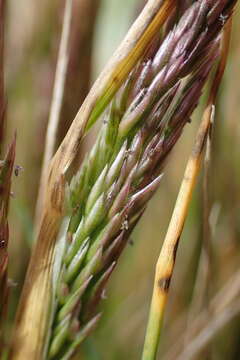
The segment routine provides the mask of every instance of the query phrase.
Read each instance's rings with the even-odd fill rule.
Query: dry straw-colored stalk
[[[217,93],[226,65],[228,54],[231,30],[231,21],[225,27],[223,33],[222,40],[221,59],[212,86],[207,106],[205,110],[201,124],[199,128],[191,156],[188,161],[184,176],[166,236],[157,262],[154,282],[154,286],[152,298],[148,325],[146,335],[142,359],[145,360],[152,360],[156,358],[163,320],[164,313],[168,296],[170,284],[174,268],[179,241],[182,233],[185,220],[187,215],[195,184],[200,171],[200,167],[204,151],[204,147],[215,112],[215,105]]]
[[[97,119],[121,85],[137,61],[142,55],[148,44],[169,15],[174,6],[174,0],[151,0],[146,6],[107,66],[96,82],[79,111],[66,137],[54,157],[50,167],[48,181],[44,194],[44,209],[41,218],[41,223],[36,246],[32,255],[17,315],[16,326],[11,356],[14,360],[30,358],[40,360],[43,356],[45,340],[49,319],[49,310],[52,299],[52,282],[53,260],[56,237],[58,232],[64,204],[64,187],[66,172],[74,159],[79,147],[81,139],[86,131]]]

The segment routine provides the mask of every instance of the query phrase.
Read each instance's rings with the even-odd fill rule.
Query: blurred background
[[[197,352],[193,359],[206,359],[231,360],[240,359],[240,318],[238,314],[240,289],[239,255],[240,245],[240,154],[239,150],[240,128],[239,116],[240,106],[240,44],[239,40],[240,22],[240,5],[235,12],[230,55],[227,69],[218,99],[212,146],[212,157],[209,175],[209,213],[207,230],[203,207],[203,175],[199,179],[181,240],[167,308],[159,358],[166,360],[175,360],[197,335],[213,333],[203,350]],[[19,296],[33,241],[33,225],[43,152],[61,30],[64,1],[42,0],[38,3],[28,0],[18,1],[8,0],[6,17],[5,64],[7,104],[7,119],[5,129],[5,150],[17,130],[17,154],[16,163],[23,168],[18,177],[14,179],[10,213],[10,276],[12,283],[9,322],[9,332]],[[83,358],[91,360],[139,359],[141,354],[152,288],[155,265],[168,224],[188,157],[190,153],[204,104],[204,98],[201,105],[195,113],[191,124],[186,126],[184,134],[169,159],[159,191],[150,204],[143,218],[132,236],[132,244],[127,247],[110,281],[103,305],[104,313],[100,325],[94,335],[85,342],[82,348]],[[70,43],[70,56],[58,139],[60,143],[91,85],[126,33],[145,2],[140,0],[74,0],[74,7]],[[96,126],[82,145],[82,154],[90,147],[96,132]],[[216,329],[211,324],[225,314],[225,321]]]

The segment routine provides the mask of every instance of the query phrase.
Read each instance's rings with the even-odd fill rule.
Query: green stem
[[[150,311],[148,323],[147,327],[145,340],[143,352],[142,356],[142,360],[152,360],[156,359],[157,353],[162,331],[163,317],[163,311],[162,311],[160,306],[156,306],[156,300],[153,294]]]

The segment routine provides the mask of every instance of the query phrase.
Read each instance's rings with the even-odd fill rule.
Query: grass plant
[[[190,123],[205,87],[217,66],[209,97],[193,150],[188,163],[175,208],[156,268],[153,295],[142,360],[156,360],[165,309],[179,242],[195,184],[199,174],[206,141],[215,115],[216,97],[226,64],[231,30],[230,19],[237,0],[185,0],[181,2],[170,0],[149,0],[121,44],[92,87],[55,154],[68,75],[68,66],[71,61],[71,32],[75,6],[74,0],[66,0],[64,9],[63,22],[46,142],[35,220],[35,240],[18,308],[8,360],[17,360],[68,360],[78,356],[81,344],[97,326],[102,315],[100,304],[105,295],[105,288],[134,229],[145,212],[149,202],[160,186],[168,157],[180,138],[186,125]],[[0,231],[1,235],[0,262],[0,323],[6,308],[8,289],[7,271],[8,255],[8,222],[7,217],[12,173],[14,168],[16,138],[14,140],[6,157],[0,164]],[[204,325],[198,335],[179,355],[178,359],[193,358],[213,336],[205,336],[207,331]],[[99,131],[91,148],[76,171],[76,162],[83,139],[98,119],[101,123]],[[212,334],[237,315],[240,309],[238,303],[232,302],[233,306],[226,306],[220,320],[213,318],[209,325]],[[0,118],[4,111],[4,92],[3,67],[0,63]],[[3,59],[3,45],[0,45],[1,59]],[[1,32],[0,42],[4,39]],[[211,216],[209,208],[207,218]]]

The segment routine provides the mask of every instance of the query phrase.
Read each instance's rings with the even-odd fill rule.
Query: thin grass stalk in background
[[[52,99],[46,136],[46,140],[43,161],[39,190],[36,208],[36,217],[35,222],[39,224],[39,217],[42,211],[44,189],[45,189],[47,181],[48,168],[51,160],[56,150],[57,136],[64,93],[69,55],[69,41],[71,25],[72,13],[72,0],[66,0],[65,5],[63,23],[57,63]]]
[[[47,170],[55,150],[66,134],[72,120],[87,94],[89,90],[92,64],[92,46],[94,29],[99,6],[101,0],[73,0],[72,3],[65,3],[64,10],[62,32],[59,48],[58,61],[56,71],[52,102],[50,110],[44,155],[41,178],[35,217],[35,224],[39,224],[40,205],[43,200],[43,177],[46,181]]]
[[[73,0],[73,9],[71,29],[69,44],[69,57],[67,74],[60,122],[60,126],[58,130],[58,140],[57,145],[59,145],[65,136],[71,124],[71,123],[89,91],[92,78],[93,59],[94,33],[97,19],[102,0]]]
[[[141,56],[152,38],[166,19],[174,5],[172,0],[164,1],[148,1],[148,3],[136,22],[104,71],[101,75],[82,106],[67,135],[54,158],[50,169],[48,185],[45,196],[44,209],[37,243],[31,259],[18,311],[13,347],[11,357],[16,360],[31,357],[37,360],[42,358],[47,326],[49,318],[48,312],[52,296],[52,272],[55,243],[63,208],[64,190],[64,177],[68,168],[74,159],[78,149],[87,124],[91,125],[107,105],[136,62]],[[29,341],[28,333],[32,336],[32,341]]]
[[[163,245],[157,262],[154,282],[154,286],[148,324],[142,358],[144,360],[152,360],[156,358],[163,320],[164,310],[165,310],[169,288],[174,268],[179,241],[181,236],[195,184],[200,171],[200,167],[204,150],[205,143],[211,123],[212,116],[214,116],[214,106],[216,99],[217,93],[225,68],[228,54],[231,28],[230,26],[225,26],[222,43],[222,54],[220,63],[212,85],[207,107],[204,113],[202,122],[200,126],[192,153],[188,161],[184,176],[173,213]]]
[[[211,317],[207,324],[195,338],[186,346],[184,350],[180,355],[175,358],[175,360],[186,360],[184,359],[192,360],[196,358],[196,357],[206,346],[212,340],[214,336],[216,336],[217,332],[223,328],[235,317],[240,313],[240,303],[239,299],[237,299],[223,310],[220,314]]]
[[[214,296],[209,302],[210,306],[213,311],[213,316],[218,317],[226,308],[230,308],[232,303],[237,301],[240,293],[240,271],[238,271],[229,277],[226,283],[222,287]],[[189,344],[194,341],[195,337],[207,327],[209,320],[208,314],[208,310],[204,309],[193,319],[191,324],[189,324]],[[180,355],[184,350],[184,346],[185,334],[183,330],[180,336],[177,337],[177,340],[171,348],[163,356],[163,360],[176,360],[177,356],[182,356]]]

